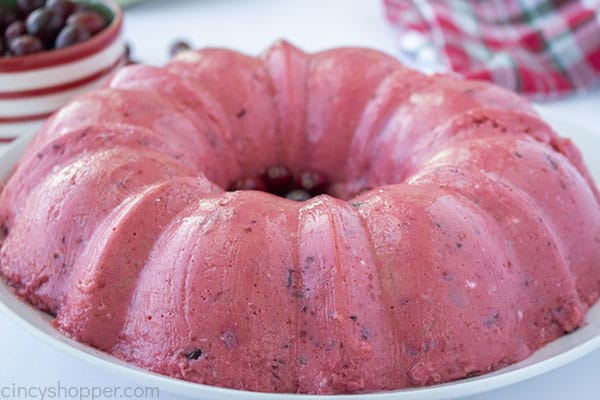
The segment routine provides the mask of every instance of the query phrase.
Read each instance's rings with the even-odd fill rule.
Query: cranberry
[[[76,4],[69,0],[47,0],[46,7],[53,9],[59,13],[65,20],[72,14],[76,11]]]
[[[77,25],[67,25],[61,30],[56,39],[55,44],[55,48],[58,49],[64,48],[84,41],[90,38],[91,34],[85,29]]]
[[[10,42],[9,47],[11,54],[18,56],[36,53],[43,51],[45,49],[43,44],[37,37],[29,35],[23,35],[14,39]]]
[[[187,42],[182,40],[178,40],[171,45],[170,52],[170,56],[174,56],[183,51],[186,51],[191,49],[191,45]]]
[[[18,18],[17,14],[12,9],[5,7],[1,7],[0,5],[0,31],[3,33],[7,26],[16,21]]]
[[[302,202],[307,200],[311,198],[311,197],[310,193],[305,190],[300,189],[296,189],[287,193],[285,197],[290,200]]]
[[[126,43],[125,48],[125,55],[124,53],[125,61],[125,65],[134,65],[140,63],[132,57],[132,50],[130,45]]]
[[[19,36],[26,34],[26,28],[24,22],[20,20],[17,20],[9,25],[6,29],[4,33],[4,39],[6,43],[10,43],[14,39]]]
[[[322,174],[316,171],[305,171],[297,176],[295,184],[296,188],[305,190],[313,195],[317,195],[325,193],[329,187],[329,183],[327,178]]]
[[[200,359],[203,355],[203,353],[202,349],[196,349],[189,352],[185,353],[185,357],[190,360],[196,360]]]
[[[278,165],[270,167],[266,170],[264,174],[263,179],[268,189],[271,193],[280,194],[287,192],[290,188],[293,181],[293,175],[291,171],[285,166]]]
[[[25,18],[31,13],[35,10],[44,7],[46,0],[17,0],[17,9],[21,18]]]
[[[230,190],[234,191],[237,190],[253,190],[264,191],[266,190],[266,186],[260,178],[256,177],[252,177],[250,178],[243,178],[236,181],[231,185]]]
[[[92,11],[78,11],[71,15],[67,20],[67,25],[78,25],[86,29],[92,35],[93,35],[101,31],[106,25],[106,21],[104,17],[100,14],[96,12]]]
[[[32,12],[26,20],[26,26],[28,34],[36,36],[49,47],[51,47],[64,24],[64,20],[58,12],[52,9],[43,7],[45,8],[40,8]]]

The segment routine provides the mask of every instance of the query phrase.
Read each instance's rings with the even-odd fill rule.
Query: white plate
[[[436,400],[456,398],[480,393],[516,383],[552,370],[571,362],[587,354],[600,347],[600,302],[588,312],[585,326],[570,334],[564,336],[542,348],[526,360],[495,372],[478,377],[430,387],[360,395],[311,396],[316,399],[334,398],[338,400],[344,399],[361,400],[374,400],[395,399],[399,400],[420,399]],[[285,394],[271,394],[244,392],[191,383],[157,375],[135,367],[99,351],[69,339],[54,329],[48,316],[16,298],[0,279],[0,310],[15,322],[41,340],[100,369],[140,385],[157,387],[162,391],[197,399],[238,399],[283,400],[307,398],[303,395]],[[600,148],[600,136],[581,130],[541,110],[542,117],[564,136],[571,137],[582,151],[587,164],[596,182],[600,182],[600,159],[593,154]],[[6,179],[32,135],[23,135],[18,141],[12,144],[10,149],[0,156],[0,179]]]

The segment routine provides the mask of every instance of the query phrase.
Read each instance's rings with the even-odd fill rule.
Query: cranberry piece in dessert
[[[86,29],[92,35],[96,34],[103,29],[106,25],[106,21],[104,17],[100,14],[96,12],[92,11],[78,11],[71,15],[67,20],[67,25],[78,25]]]
[[[297,176],[295,184],[296,188],[305,190],[313,195],[317,195],[325,193],[329,187],[329,183],[327,178],[322,174],[316,171],[304,171]]]
[[[185,357],[189,359],[190,360],[196,360],[200,359],[203,355],[203,353],[202,349],[196,349],[189,352],[185,353]]]
[[[58,12],[62,17],[65,20],[72,14],[76,11],[76,4],[69,0],[48,0],[46,3],[46,7],[50,8]]]
[[[22,18],[25,18],[35,10],[44,7],[46,0],[17,0],[16,4],[17,6],[17,10],[19,14]]]
[[[11,23],[15,22],[18,18],[17,14],[12,9],[5,7],[1,7],[0,5],[0,31],[4,32],[4,31]]]
[[[311,198],[311,194],[305,190],[300,189],[296,189],[287,193],[285,197],[290,200],[302,202],[307,200]]]
[[[14,39],[19,36],[26,34],[26,28],[24,22],[20,20],[17,20],[9,25],[6,29],[4,33],[4,37],[5,43],[10,43]]]
[[[26,24],[27,32],[31,35],[36,36],[49,47],[51,47],[64,24],[64,20],[58,12],[49,8],[44,7],[35,10],[27,17]]]
[[[58,49],[67,47],[84,41],[90,38],[91,34],[85,29],[77,25],[66,25],[60,32],[56,39],[55,44],[55,48]]]
[[[263,178],[269,192],[277,194],[281,194],[287,192],[290,188],[292,184],[293,180],[293,175],[289,168],[281,165],[269,167],[264,173]]]
[[[44,50],[45,48],[43,44],[37,37],[29,35],[23,35],[14,39],[10,42],[9,47],[11,54],[17,56],[26,55],[40,52]]]
[[[252,177],[246,178],[239,179],[232,184],[230,188],[231,191],[240,190],[252,190],[265,191],[266,187],[265,183],[258,177]]]
[[[187,42],[183,40],[178,40],[172,44],[170,48],[170,56],[174,56],[183,51],[186,51],[191,49],[191,45]]]

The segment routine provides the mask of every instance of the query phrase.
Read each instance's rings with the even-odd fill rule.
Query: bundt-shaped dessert
[[[395,59],[368,49],[344,48],[308,54],[282,41],[257,58],[221,48],[182,53],[163,68],[138,65],[122,69],[104,89],[80,97],[54,115],[34,139],[0,195],[0,215],[2,227],[1,274],[18,295],[51,314],[58,329],[73,338],[155,372],[195,382],[254,391],[316,393],[366,392],[433,384],[485,373],[523,359],[545,344],[580,326],[600,291],[600,198],[575,146],[554,133],[522,98],[492,85],[443,75],[427,76],[405,68]],[[256,190],[225,191],[238,178],[257,176],[272,165],[284,165],[295,174],[308,170],[325,174],[331,184],[327,193],[300,203]]]

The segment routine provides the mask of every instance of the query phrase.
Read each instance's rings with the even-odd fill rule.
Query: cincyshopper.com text
[[[10,385],[2,385],[0,382],[0,399],[47,400],[89,400],[112,399],[158,399],[160,396],[159,388],[155,387],[133,386],[66,386],[58,382],[54,385],[42,386],[26,385],[20,385],[13,383]]]

